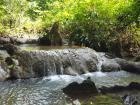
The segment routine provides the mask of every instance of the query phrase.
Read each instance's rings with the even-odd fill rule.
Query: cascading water
[[[96,53],[94,50],[87,48],[76,48],[78,49],[73,49],[53,50],[47,51],[43,50],[37,51],[23,51],[19,54],[18,59],[20,64],[24,71],[24,76],[27,75],[33,77],[40,77],[50,75],[63,74],[76,75],[85,73],[95,71],[97,70],[97,63],[98,57],[97,59]],[[32,68],[31,65],[28,64],[32,64]],[[33,70],[33,74],[32,72]],[[22,76],[21,77],[22,79]]]
[[[96,53],[96,54],[98,61],[97,66],[97,70],[96,75],[100,77],[101,76],[105,76],[105,73],[102,72],[102,66],[105,60],[104,58],[105,54],[106,53]]]
[[[97,53],[96,53],[98,61],[97,65],[97,69],[100,73],[102,69],[103,60],[101,54]]]

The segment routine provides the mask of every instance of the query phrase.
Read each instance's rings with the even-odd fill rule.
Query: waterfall
[[[97,57],[98,61],[97,65],[97,69],[100,73],[102,69],[102,63],[103,65],[104,59],[103,58],[105,54],[103,53],[95,53]]]
[[[75,75],[84,74],[84,73],[97,71],[97,69],[101,71],[101,67],[102,63],[99,56],[93,49],[87,48],[82,48],[72,49],[68,48],[70,49],[58,49],[46,51],[45,50],[29,51],[21,51],[18,57],[19,62],[23,69],[24,73],[30,75],[34,75],[31,77],[39,77],[43,76],[60,74]]]
[[[96,72],[96,76],[101,77],[106,75],[106,74],[102,72],[102,66],[105,61],[105,53],[99,52],[101,53],[97,53],[96,51],[96,55],[98,60],[97,67],[97,71],[99,72]]]

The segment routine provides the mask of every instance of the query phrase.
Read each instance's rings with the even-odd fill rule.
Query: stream
[[[92,80],[93,81],[94,81],[97,87],[105,86],[108,87],[116,85],[120,85],[125,86],[132,82],[136,82],[140,83],[140,76],[136,74],[134,74],[127,72],[123,71],[109,72],[104,72],[98,71],[96,72],[86,73],[84,74],[73,76],[63,74],[58,75],[54,74],[55,75],[46,76],[38,78],[22,79],[20,79],[12,81],[11,80],[3,82],[0,82],[0,105],[73,105],[70,103],[73,103],[73,100],[68,97],[63,93],[62,88],[75,81],[80,83],[88,77],[90,76]],[[39,46],[33,45],[29,46],[27,45],[23,45],[22,44],[21,49],[28,50],[34,50],[32,49],[39,50],[50,50],[55,48],[53,47]],[[62,47],[54,47],[60,49],[64,49],[68,47],[66,46]],[[138,92],[133,93],[137,95],[140,97],[140,92],[136,91]],[[119,93],[122,95],[127,94],[125,93]],[[73,46],[72,48],[77,48],[77,46]],[[78,105],[80,104],[76,104],[74,105]]]
[[[121,71],[119,72],[104,73],[98,72],[90,73],[78,76],[60,75],[56,75],[48,77],[39,78],[35,78],[23,80],[9,81],[0,83],[0,105],[66,105],[71,101],[69,101],[67,96],[60,90],[70,83],[74,81],[81,82],[89,76],[91,77],[91,78],[95,83],[97,87],[106,86],[123,85],[127,85],[131,82],[133,81],[138,82],[140,83],[140,76],[135,74],[131,74],[127,72]]]

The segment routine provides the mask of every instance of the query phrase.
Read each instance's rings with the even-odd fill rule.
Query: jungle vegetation
[[[110,51],[114,52],[118,51],[125,50],[129,52],[136,52],[140,46],[140,0],[0,0],[0,34],[5,35],[17,33],[31,33],[36,34],[40,33],[44,34],[45,31],[51,27],[54,22],[60,22],[60,31],[63,37],[69,39],[70,42],[74,41],[76,44],[81,45],[87,46],[95,49],[98,51]]]

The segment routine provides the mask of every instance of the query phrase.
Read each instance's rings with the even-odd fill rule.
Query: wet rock
[[[138,105],[138,98],[136,96],[132,95],[127,95],[127,94],[122,97],[122,98],[124,105]]]
[[[91,72],[97,71],[97,65],[96,65],[98,61],[97,58],[96,53],[94,50],[87,48],[80,48],[78,49],[67,49],[46,51],[23,51],[19,52],[17,56],[19,63],[19,64],[23,70],[24,73],[30,74],[31,77],[40,77],[55,74],[62,74],[73,75],[82,74],[90,71]]]
[[[100,69],[101,67],[101,71],[106,72],[119,71],[120,71],[121,67],[120,69],[120,66],[115,60],[112,55],[111,55],[104,53],[98,53],[99,57],[98,56],[99,60],[99,64],[97,64],[101,66]]]
[[[136,62],[124,60],[124,59],[117,58],[115,59],[118,64],[120,65],[121,69],[129,72],[136,73],[140,73],[140,62]]]
[[[20,66],[16,66],[16,65],[10,68],[10,75],[8,79],[12,80],[13,79],[20,79],[18,78],[22,79],[26,79],[26,77],[30,78],[33,78],[31,76],[24,72]],[[29,76],[30,77],[28,77],[28,76]]]
[[[100,88],[99,87],[100,92],[104,94],[107,93],[113,93],[125,91],[139,90],[140,90],[140,84],[135,82],[130,83],[128,86],[120,86],[116,85],[112,87],[104,87],[104,86]]]
[[[98,91],[96,87],[94,82],[89,79],[91,78],[87,78],[87,80],[85,80],[81,83],[80,84],[76,82],[74,82],[70,84],[64,88],[62,89],[64,93],[71,97],[81,96],[81,97],[85,95],[86,96],[88,96],[92,94],[93,96],[93,94],[96,95],[98,94]]]
[[[0,61],[0,81],[3,81],[7,79],[7,77],[8,79],[10,75],[9,74],[9,70],[7,66],[4,62]]]
[[[120,65],[116,63],[106,63],[108,62],[102,64],[102,71],[105,72],[120,71],[121,70]]]

